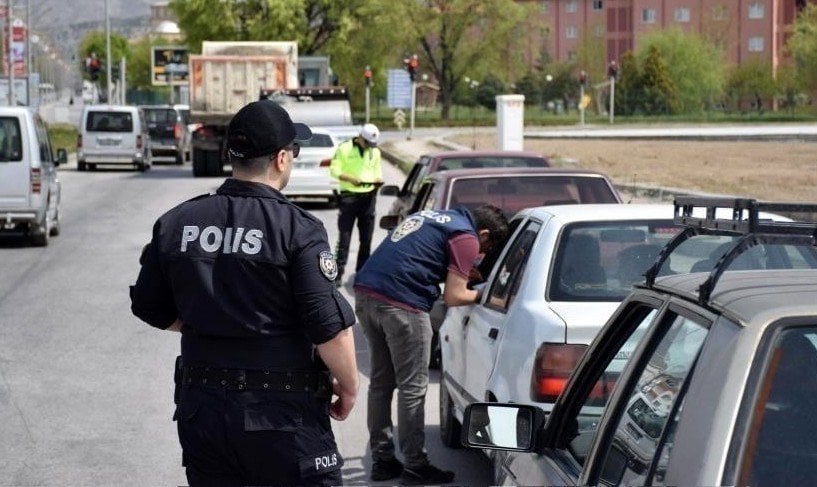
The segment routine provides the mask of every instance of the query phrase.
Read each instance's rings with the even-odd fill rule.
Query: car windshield
[[[455,157],[445,158],[440,161],[437,170],[440,171],[453,169],[472,168],[513,167],[546,167],[550,164],[543,158],[515,156],[511,157],[507,156],[477,156],[467,157]]]
[[[93,111],[88,113],[86,124],[86,130],[100,132],[133,132],[133,118],[131,113],[127,112],[99,111]]]
[[[492,175],[488,177],[471,178],[465,177],[453,180],[449,196],[447,208],[462,206],[472,209],[483,204],[491,204],[501,209],[508,219],[524,208],[546,205],[584,203],[617,203],[616,197],[606,180],[596,177],[526,175],[501,176]]]
[[[308,148],[315,147],[322,148],[333,147],[334,145],[333,141],[330,135],[326,134],[317,133],[313,133],[311,138],[307,140],[298,140],[297,142],[300,144],[301,148]]]
[[[550,301],[621,301],[627,296],[633,284],[644,280],[643,274],[652,265],[660,251],[681,229],[666,218],[652,220],[579,223],[566,226],[560,235],[555,258],[555,268],[548,286]]]

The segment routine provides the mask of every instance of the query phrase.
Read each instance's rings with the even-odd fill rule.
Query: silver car
[[[490,448],[504,456],[494,480],[505,485],[811,485],[817,478],[817,313],[817,250],[814,241],[817,223],[769,222],[757,217],[760,209],[783,212],[802,211],[817,215],[817,205],[768,205],[751,200],[686,198],[676,203],[676,222],[686,225],[688,230],[666,247],[642,283],[636,286],[589,347],[545,423],[545,414],[535,406],[504,403],[479,403],[466,410],[462,440],[469,447]],[[683,246],[713,235],[729,235],[736,240],[709,271],[655,277],[662,263],[684,254]],[[687,211],[695,206],[711,209],[727,206],[733,210],[735,219],[692,218]],[[749,260],[756,270],[739,270]]]
[[[301,147],[298,157],[294,159],[289,182],[282,192],[289,197],[299,197],[322,198],[332,205],[335,201],[338,184],[330,175],[329,164],[334,154],[338,144],[336,137],[327,130],[317,129],[312,129],[312,137],[306,141],[298,141]]]

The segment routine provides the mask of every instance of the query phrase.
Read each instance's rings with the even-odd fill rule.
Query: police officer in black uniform
[[[142,267],[135,285],[131,287],[132,311],[137,317],[157,328],[181,332],[181,356],[177,368],[177,408],[175,414],[187,477],[191,486],[288,485],[341,485],[341,460],[328,419],[344,420],[350,413],[357,395],[358,379],[351,325],[356,321],[352,309],[332,284],[338,271],[322,223],[287,200],[279,191],[287,184],[298,149],[297,140],[312,136],[307,126],[293,123],[285,110],[271,100],[263,100],[246,105],[233,117],[228,130],[228,153],[234,174],[213,195],[203,195],[183,203],[160,217],[140,260]]]

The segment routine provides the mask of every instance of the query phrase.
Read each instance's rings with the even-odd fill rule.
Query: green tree
[[[151,70],[151,64],[152,50],[153,46],[163,46],[174,45],[177,43],[162,37],[152,38],[148,37],[144,37],[131,45],[131,48],[127,60],[128,87],[141,90],[148,89],[155,89],[152,84],[153,74]]]
[[[777,94],[777,85],[772,73],[771,68],[767,63],[760,60],[750,60],[734,68],[729,75],[726,86],[726,94],[733,107],[740,110],[753,103],[760,114],[763,109],[763,100],[769,100]]]
[[[365,5],[365,0],[219,0],[171,0],[169,6],[178,19],[178,24],[191,50],[199,53],[202,40],[235,40],[242,41],[257,40],[296,40],[299,45],[299,55],[320,53],[333,37],[346,34],[355,26],[359,18],[361,7]]]
[[[505,93],[506,89],[505,83],[496,76],[488,74],[476,89],[476,101],[479,105],[492,110],[496,110],[496,96]]]
[[[678,112],[679,104],[678,91],[673,79],[669,76],[669,72],[660,52],[656,46],[650,46],[645,60],[642,67],[640,79],[642,92],[640,105],[646,115],[663,114],[672,114]]]
[[[522,20],[523,9],[513,0],[424,0],[420,1],[393,2],[392,7],[404,21],[410,38],[406,39],[405,49],[410,51],[419,46],[422,70],[429,70],[440,85],[441,117],[448,120],[455,90],[466,75],[475,78],[491,73],[499,77],[498,68],[507,65],[507,51],[497,46],[508,46],[514,38],[513,32]]]
[[[615,105],[615,112],[624,115],[633,115],[643,111],[642,102],[645,96],[643,83],[643,79],[640,68],[633,52],[627,50],[620,59],[619,68],[619,77],[616,82]]]
[[[606,50],[603,38],[592,35],[588,32],[584,37],[578,49],[576,62],[578,70],[586,70],[590,84],[597,83],[606,78]]]
[[[788,49],[795,60],[798,76],[806,89],[813,93],[817,92],[817,4],[809,3],[798,15],[795,21],[792,34],[787,44]]]
[[[702,111],[712,100],[720,98],[726,77],[721,53],[711,44],[698,35],[673,28],[666,30],[658,30],[646,35],[640,45],[637,56],[642,67],[652,47],[657,49],[665,63],[669,77],[677,88],[679,105],[678,110],[682,113],[696,113]]]
[[[537,72],[529,71],[516,82],[516,92],[525,96],[525,105],[538,105],[542,100],[542,95],[538,80],[537,79]]]
[[[92,53],[96,54],[100,60],[101,64],[98,83],[102,86],[107,86],[107,66],[104,64],[107,62],[106,47],[107,46],[106,35],[104,31],[91,31],[86,34],[80,42],[77,56],[80,62],[81,75],[83,79],[90,79],[90,73],[87,71],[84,60],[91,57]],[[111,65],[112,70],[118,68],[120,60],[124,58],[128,58],[130,54],[130,47],[126,38],[120,35],[112,33],[110,36],[111,48]]]

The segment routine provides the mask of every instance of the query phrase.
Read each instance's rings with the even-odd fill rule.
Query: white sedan
[[[332,205],[335,200],[335,195],[338,188],[337,181],[330,176],[329,165],[338,144],[338,139],[328,130],[312,128],[313,137],[306,141],[300,141],[300,152],[298,156],[293,162],[293,168],[288,185],[284,188],[283,193],[289,197],[322,198]]]

